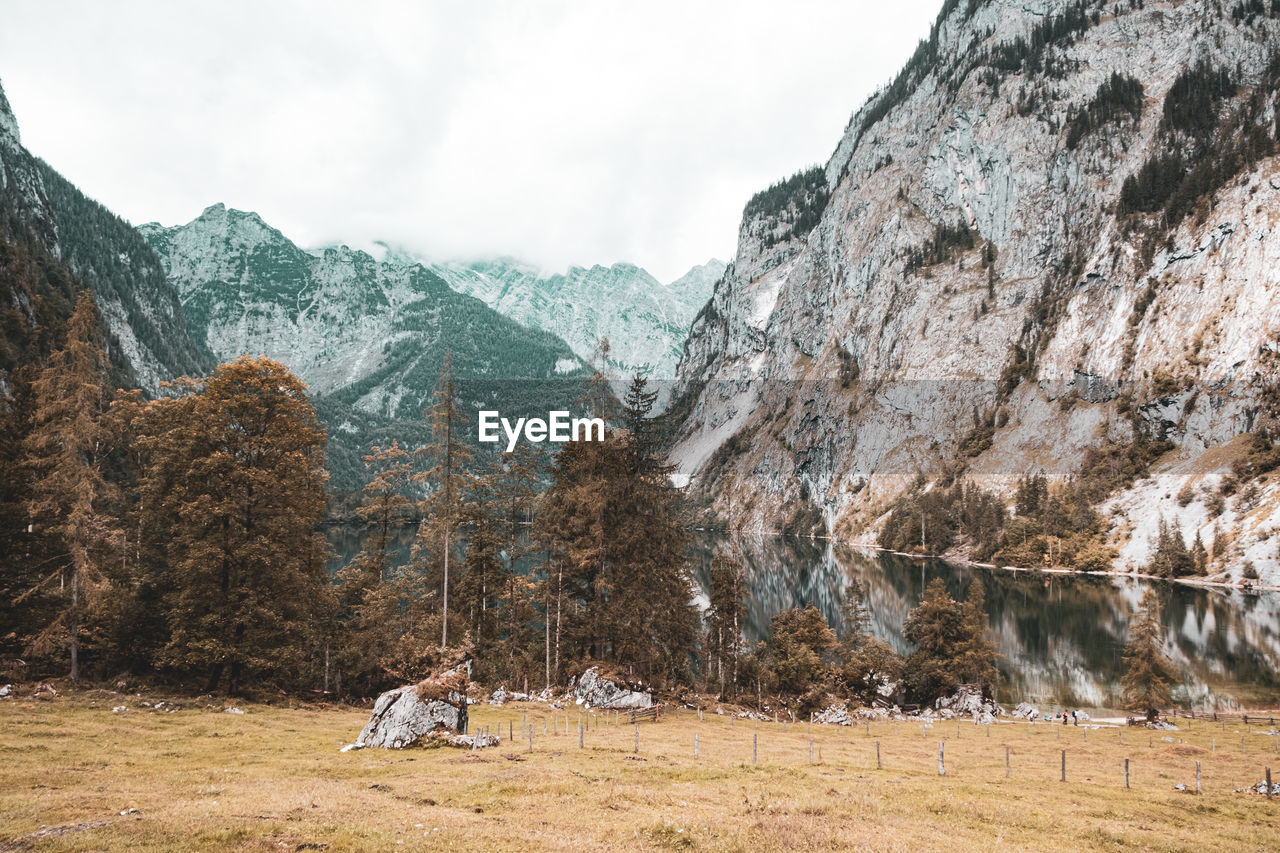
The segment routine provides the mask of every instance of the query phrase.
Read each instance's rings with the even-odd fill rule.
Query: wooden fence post
[[[753,763],[758,763],[758,733],[753,732]]]
[[[633,751],[638,753],[639,735],[639,728],[637,722],[634,729],[634,747]]]
[[[1065,749],[1061,750],[1061,774],[1060,781],[1066,783],[1066,772]]]
[[[1130,787],[1129,758],[1126,757],[1124,760],[1124,768],[1125,788],[1129,789]]]
[[[881,754],[881,749],[880,742],[876,740],[876,748],[877,770],[882,769]]]
[[[1006,767],[1006,779],[1011,775],[1010,752],[1010,748],[1007,744],[1005,747]]]
[[[532,753],[533,749],[533,739],[534,735],[532,725],[527,729],[528,739],[528,752]]]
[[[694,758],[697,759],[699,755],[699,737],[698,733],[695,733],[694,738]]]
[[[1265,773],[1266,795],[1268,799],[1272,799],[1272,793],[1271,770],[1268,765],[1265,769]]]
[[[1196,793],[1197,795],[1201,794],[1202,789],[1201,784],[1201,765],[1198,760],[1196,763]]]
[[[812,739],[810,739],[809,744],[809,763],[812,764],[813,762],[813,757],[814,743]]]
[[[940,776],[945,776],[944,751],[944,741],[939,741],[938,752],[938,772]]]

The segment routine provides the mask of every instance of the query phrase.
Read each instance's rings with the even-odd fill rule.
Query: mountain
[[[566,343],[550,333],[526,327],[494,311],[478,299],[455,292],[440,276],[420,265],[377,261],[367,253],[340,246],[313,253],[304,251],[254,213],[237,211],[216,203],[187,225],[167,228],[151,222],[138,229],[163,260],[165,271],[181,297],[190,334],[222,361],[247,353],[267,355],[284,363],[308,384],[320,415],[329,424],[334,484],[349,489],[360,483],[360,457],[371,444],[396,439],[412,447],[425,436],[424,410],[431,405],[446,349],[469,402],[516,416],[573,406],[586,368]]]
[[[457,290],[476,297],[503,314],[529,326],[551,332],[565,340],[579,357],[590,360],[601,337],[610,341],[610,365],[622,378],[638,372],[657,380],[671,380],[692,319],[709,298],[715,283],[723,273],[726,265],[714,259],[693,268],[678,280],[664,285],[642,268],[622,262],[611,266],[571,267],[566,273],[544,276],[537,269],[509,258],[464,263],[431,264],[431,268]]]
[[[21,366],[39,364],[47,353],[61,344],[60,337],[79,288],[90,287],[96,298],[117,383],[138,385],[153,394],[161,381],[180,375],[201,373],[211,364],[208,354],[188,337],[180,303],[165,277],[159,258],[129,224],[87,197],[51,167],[29,153],[22,144],[17,122],[0,88],[0,309],[4,318],[0,341],[0,396],[9,396],[12,372]]]
[[[1118,487],[1101,507],[1119,568],[1145,564],[1162,517],[1184,536],[1227,546],[1220,579],[1238,581],[1250,562],[1264,579],[1279,584],[1280,485],[1262,471],[1253,436],[1280,414],[1280,290],[1275,281],[1280,240],[1272,219],[1280,201],[1277,108],[1280,92],[1280,4],[947,1],[930,33],[898,76],[853,115],[829,160],[759,193],[745,206],[735,258],[694,323],[682,353],[672,408],[684,421],[671,453],[681,475],[739,527],[831,532],[854,541],[873,541],[894,502],[923,479],[926,490],[963,478],[1008,496],[1024,475],[1042,472],[1061,484],[1112,467]]]

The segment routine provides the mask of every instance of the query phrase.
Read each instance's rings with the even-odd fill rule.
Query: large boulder
[[[592,666],[583,673],[572,686],[570,692],[579,704],[597,708],[625,710],[649,708],[653,706],[652,693],[646,690],[634,689],[617,676],[605,676],[598,666]]]
[[[355,742],[354,748],[379,747],[397,749],[414,746],[433,736],[463,734],[468,724],[466,689],[468,685],[467,665],[462,665],[437,676],[383,693],[376,701],[370,719]]]
[[[954,716],[968,716],[979,722],[985,722],[1003,714],[1003,710],[990,699],[980,685],[960,685],[952,696],[938,698],[935,704],[941,715],[948,719]]]

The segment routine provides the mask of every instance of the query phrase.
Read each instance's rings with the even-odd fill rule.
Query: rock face
[[[468,722],[466,693],[467,679],[464,673],[454,670],[441,676],[391,690],[379,696],[374,706],[370,719],[355,742],[355,748],[379,747],[397,749],[414,746],[432,734],[460,735],[466,731]]]
[[[70,316],[76,290],[85,286],[93,292],[104,327],[108,354],[118,371],[113,380],[156,392],[160,382],[184,374],[201,374],[212,365],[208,355],[188,336],[181,306],[156,254],[129,224],[87,197],[23,146],[15,118],[0,88],[0,242],[17,247],[28,256],[33,274],[5,274],[0,281],[0,303],[12,318],[0,334],[0,400],[9,394],[8,372],[21,362],[39,363],[47,348],[59,343],[43,329]]]
[[[624,262],[610,266],[572,267],[565,273],[545,276],[535,269],[508,258],[462,264],[433,264],[429,266],[459,292],[477,297],[496,310],[524,324],[556,334],[567,342],[581,359],[591,359],[599,338],[608,338],[611,346],[610,364],[623,377],[639,372],[658,380],[673,380],[682,345],[695,315],[707,301],[727,265],[714,259],[695,267],[674,282],[663,284],[642,268]]]
[[[1280,20],[1203,2],[1084,5],[1070,0],[947,0],[931,34],[898,78],[856,112],[826,165],[756,196],[743,214],[736,256],[693,326],[682,355],[672,409],[684,415],[683,431],[670,450],[681,474],[749,530],[825,530],[850,540],[872,541],[887,506],[922,473],[933,480],[960,466],[975,483],[1005,494],[1029,471],[1064,479],[1080,469],[1087,449],[1108,438],[1124,446],[1138,433],[1175,443],[1151,479],[1117,495],[1111,504],[1118,568],[1146,561],[1159,517],[1208,542],[1215,526],[1199,496],[1183,507],[1173,499],[1185,487],[1213,489],[1229,471],[1230,454],[1213,454],[1254,424],[1280,353],[1280,291],[1273,284],[1280,242],[1269,216],[1280,203],[1280,162],[1275,153]],[[1216,520],[1239,550],[1228,571],[1238,580],[1244,560],[1253,561],[1263,581],[1280,582],[1273,530],[1280,521],[1280,490],[1272,483]],[[1190,204],[1176,217],[1167,212],[1179,199],[1143,197],[1137,180],[1177,155],[1181,169],[1155,192],[1165,192],[1195,168],[1214,179],[1178,185]],[[1116,110],[1112,74],[1142,90],[1127,110]],[[1242,138],[1266,136],[1257,157],[1236,156]],[[1229,82],[1190,108],[1187,91],[1206,92],[1223,70]],[[1190,115],[1215,128],[1205,137]]]
[[[357,488],[365,482],[361,458],[371,444],[389,444],[393,438],[410,447],[427,440],[422,411],[433,403],[445,351],[450,352],[461,398],[480,408],[497,408],[510,419],[574,407],[586,368],[568,345],[553,334],[525,326],[450,288],[440,276],[418,264],[378,261],[368,254],[342,246],[307,253],[254,213],[235,210],[216,203],[187,225],[166,228],[152,222],[137,229],[161,257],[169,278],[180,294],[190,333],[223,362],[243,354],[264,355],[284,363],[308,385],[320,417],[329,427],[331,473],[336,487]]]
[[[593,666],[583,673],[573,686],[571,692],[578,703],[597,708],[625,710],[650,708],[653,704],[652,694],[648,691],[634,690],[600,673],[599,668]]]

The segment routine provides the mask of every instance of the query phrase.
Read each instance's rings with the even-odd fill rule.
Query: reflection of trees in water
[[[925,585],[935,577],[943,577],[951,594],[961,599],[976,572],[984,581],[989,622],[1001,650],[999,697],[1005,702],[1028,701],[1083,706],[1116,706],[1119,702],[1119,679],[1123,671],[1122,653],[1131,616],[1147,582],[1131,579],[1002,571],[837,547],[809,540],[775,537],[732,540],[708,537],[700,540],[701,562],[708,563],[713,549],[732,547],[747,568],[754,595],[747,629],[750,642],[765,638],[771,616],[782,609],[814,602],[838,629],[840,598],[848,579],[858,577],[866,590],[874,631],[901,652],[909,649],[901,630],[909,612],[921,599]],[[1168,654],[1186,676],[1185,689],[1175,694],[1199,704],[1267,706],[1280,702],[1280,638],[1276,623],[1280,594],[1244,595],[1238,591],[1160,584]]]
[[[1116,706],[1128,623],[1146,582],[1130,579],[993,570],[832,546],[826,542],[786,537],[730,538],[705,533],[696,538],[692,572],[704,592],[708,587],[711,557],[719,550],[730,550],[745,566],[752,591],[744,632],[749,644],[766,639],[771,616],[787,608],[814,603],[838,632],[843,591],[849,579],[857,577],[866,588],[873,630],[901,652],[908,650],[901,628],[931,578],[943,577],[952,596],[962,598],[975,572],[983,578],[990,624],[1002,654],[999,698],[1009,704],[1021,701],[1086,706]],[[1200,705],[1263,707],[1280,704],[1280,594],[1246,595],[1238,591],[1160,584],[1167,652],[1186,679],[1185,691],[1174,692]],[[351,527],[334,527],[328,536],[339,555],[335,568],[358,553],[364,532]],[[404,529],[396,540],[400,564],[407,559],[415,528]]]
[[[695,579],[704,592],[709,588],[710,563],[714,554],[722,551],[733,555],[745,567],[752,597],[749,603],[743,631],[748,645],[767,639],[771,617],[784,610],[811,603],[818,607],[833,628],[839,632],[841,625],[839,609],[848,574],[832,556],[825,542],[791,537],[759,537],[727,539],[720,535],[704,534],[696,539]]]

